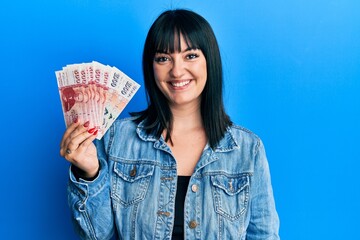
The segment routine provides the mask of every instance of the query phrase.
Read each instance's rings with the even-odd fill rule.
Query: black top
[[[176,197],[175,202],[175,215],[173,232],[172,236],[172,240],[177,240],[184,239],[184,203],[187,190],[190,178],[190,176],[178,176],[177,187]]]

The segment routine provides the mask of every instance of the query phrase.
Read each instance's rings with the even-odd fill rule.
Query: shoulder
[[[261,143],[261,141],[259,137],[251,131],[245,128],[235,124],[232,124],[232,125],[228,127],[223,137],[219,142],[216,148],[217,151],[220,151],[225,152],[233,150],[238,151],[247,152],[252,151],[250,152],[256,153],[257,150]]]
[[[264,148],[262,140],[259,136],[249,129],[239,125],[233,124],[232,126],[228,128],[228,132],[232,139],[235,143],[237,149],[243,151],[245,150],[251,152],[254,156],[258,154],[258,152],[262,150]]]
[[[236,142],[251,142],[256,144],[260,144],[261,142],[261,140],[259,136],[250,130],[246,128],[239,125],[233,124],[233,125],[229,127],[228,131],[229,131]]]
[[[255,170],[256,161],[259,155],[261,148],[261,139],[254,133],[248,129],[239,125],[233,124],[227,128],[227,130],[223,138],[220,142],[216,149],[214,150],[220,159],[222,158],[227,160],[219,161],[219,164],[226,162],[231,167],[227,171],[234,173],[234,171],[238,173],[248,172],[252,174]],[[225,166],[221,165],[220,168]]]

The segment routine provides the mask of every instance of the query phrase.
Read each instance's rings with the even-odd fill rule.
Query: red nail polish
[[[89,128],[88,133],[92,134],[95,130],[96,128],[95,127],[90,129]]]
[[[98,132],[98,130],[97,130],[92,134],[96,136]]]
[[[83,126],[86,128],[89,126],[90,122],[88,121],[86,122],[85,122]]]
[[[74,118],[73,122],[76,123],[78,122],[78,118],[76,118],[78,117]]]

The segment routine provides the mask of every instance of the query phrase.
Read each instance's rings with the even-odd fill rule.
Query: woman
[[[68,197],[76,230],[83,239],[109,239],[116,231],[120,239],[279,239],[278,233],[279,223],[273,196],[268,165],[263,145],[260,139],[249,131],[233,124],[225,112],[222,97],[222,68],[218,45],[212,29],[205,19],[192,11],[184,10],[171,10],[161,14],[152,25],[146,39],[143,56],[143,70],[149,105],[145,111],[137,113],[130,119],[117,120],[111,127],[102,140],[93,142],[95,137],[85,124],[77,122],[68,127],[62,139],[60,153],[72,164],[68,189]]]

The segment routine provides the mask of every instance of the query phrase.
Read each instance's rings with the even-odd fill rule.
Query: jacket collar
[[[232,132],[232,128],[230,127],[228,127],[223,137],[215,148],[214,151],[215,152],[228,152],[239,148],[239,146],[234,137]]]

